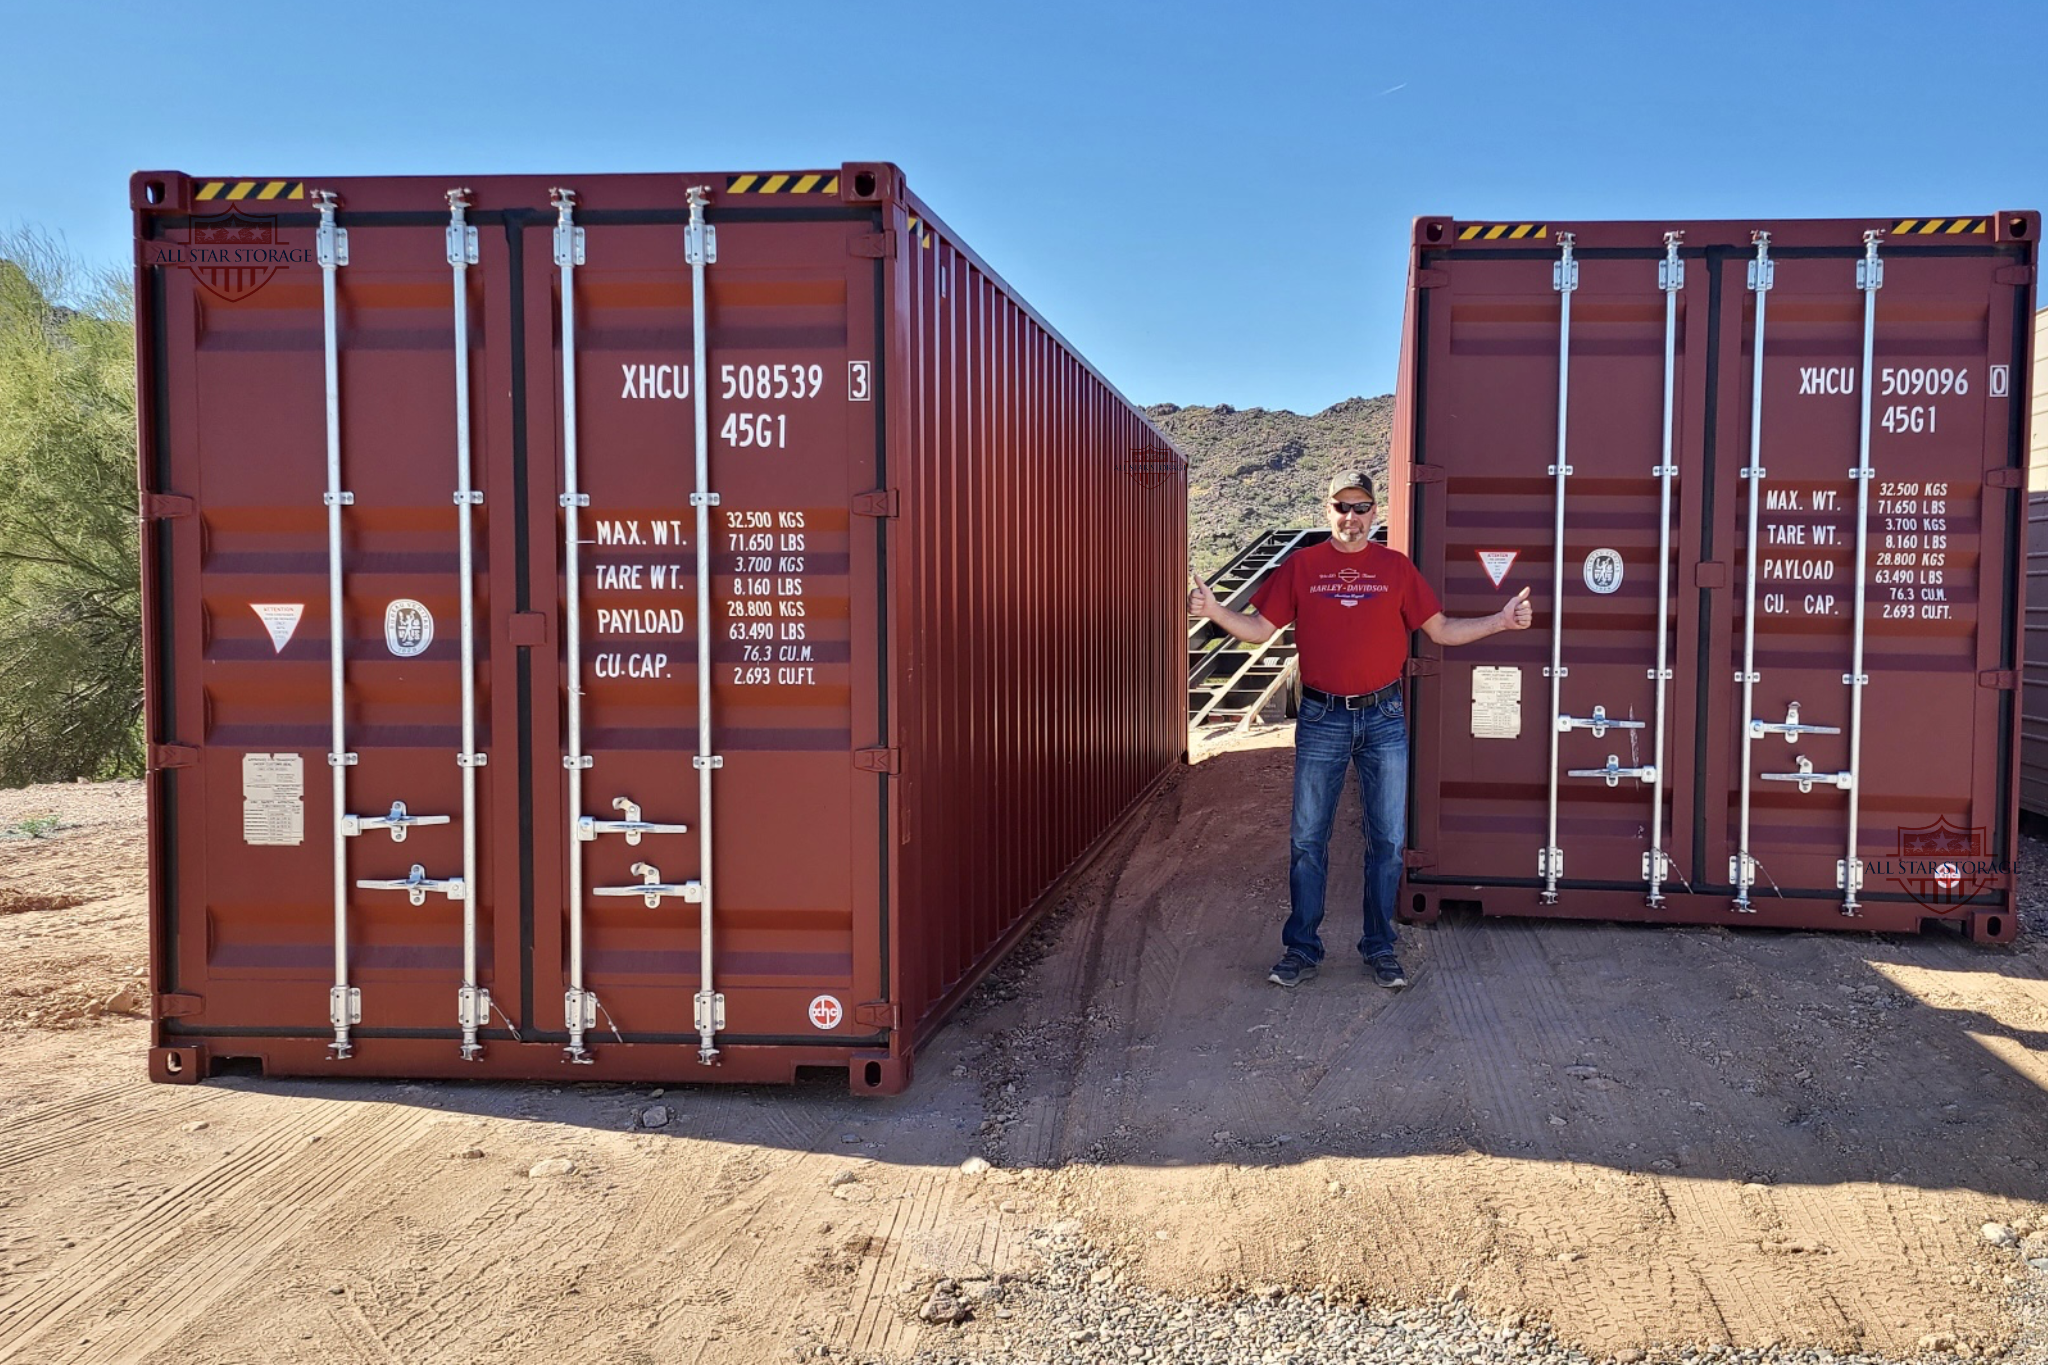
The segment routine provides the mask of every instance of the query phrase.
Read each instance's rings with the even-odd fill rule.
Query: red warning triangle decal
[[[1475,552],[1496,589],[1501,586],[1509,570],[1520,552],[1515,550],[1497,550],[1482,549]]]

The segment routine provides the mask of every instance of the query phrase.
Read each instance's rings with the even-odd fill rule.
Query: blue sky
[[[913,187],[1133,399],[1318,410],[1347,396],[1389,391],[1395,370],[1409,219],[1422,214],[1523,219],[1946,215],[2043,206],[2048,191],[2040,68],[2048,8],[2038,4],[1533,5],[1529,4],[723,4],[685,7],[575,4],[61,5],[0,0],[0,29],[11,37],[9,118],[31,120],[0,142],[0,226],[46,228],[91,262],[127,260],[126,176],[141,167],[236,175],[771,169],[886,158],[904,166]]]

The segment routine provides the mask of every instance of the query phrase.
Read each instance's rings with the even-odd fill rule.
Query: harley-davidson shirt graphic
[[[1372,692],[1400,678],[1408,655],[1410,633],[1442,610],[1438,597],[1406,556],[1376,543],[1349,554],[1325,542],[1292,553],[1255,593],[1252,602],[1262,616],[1280,626],[1293,624],[1303,684],[1331,694],[1345,695]]]

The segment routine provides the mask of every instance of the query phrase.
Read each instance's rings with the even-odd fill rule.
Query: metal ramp
[[[1296,668],[1291,626],[1259,646],[1240,642],[1211,621],[1195,622],[1187,631],[1190,729],[1221,727],[1245,729],[1282,689],[1292,689]],[[1236,610],[1244,611],[1259,583],[1293,550],[1328,539],[1329,531],[1317,528],[1275,528],[1262,533],[1215,576],[1210,585],[1221,602]]]

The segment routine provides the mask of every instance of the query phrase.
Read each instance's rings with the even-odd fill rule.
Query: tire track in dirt
[[[785,1264],[763,1263],[763,1258],[790,1255],[794,1247],[819,1247],[821,1235],[842,1239],[840,1225],[855,1206],[827,1196],[824,1180],[813,1178],[820,1151],[807,1148],[764,1166],[750,1150],[742,1149],[716,1167],[707,1185],[678,1189],[658,1202],[675,1215],[664,1224],[659,1209],[645,1211],[616,1238],[605,1241],[621,1255],[633,1255],[639,1241],[638,1261],[598,1290],[610,1297],[616,1285],[640,1296],[634,1304],[647,1312],[642,1338],[654,1359],[724,1359],[729,1349],[722,1342],[773,1340],[816,1313],[800,1256]],[[699,1249],[716,1247],[715,1255],[703,1266],[689,1260]],[[807,1224],[814,1228],[832,1224],[833,1233],[802,1236],[797,1229]],[[814,1143],[828,1124],[819,1122]]]
[[[911,1273],[934,1259],[933,1232],[942,1223],[952,1198],[952,1183],[944,1172],[920,1171],[911,1173],[890,1217],[879,1220],[874,1235],[882,1238],[887,1248],[866,1280],[861,1297],[852,1305],[836,1344],[842,1349],[867,1354],[909,1353],[915,1350],[921,1325],[892,1311],[889,1300],[896,1284],[920,1277]]]
[[[351,1314],[389,1351],[408,1362],[472,1359],[491,1342],[476,1335],[491,1324],[474,1311],[479,1297],[501,1305],[523,1285],[542,1283],[555,1288],[573,1282],[575,1235],[602,1220],[605,1201],[563,1179],[526,1178],[487,1203],[444,1218],[450,1233],[405,1234],[377,1239],[390,1250],[367,1272],[352,1268],[346,1297]],[[390,1172],[409,1190],[431,1189],[435,1182],[420,1166],[439,1163],[438,1157],[414,1161],[415,1170]],[[319,1243],[344,1242],[364,1232],[359,1215],[320,1233]],[[447,1201],[437,1200],[417,1212],[424,1217],[435,1217]],[[436,1243],[461,1249],[458,1256],[437,1255]]]
[[[336,1333],[354,1348],[359,1360],[373,1362],[377,1365],[410,1365],[398,1358],[376,1328],[369,1322],[353,1299],[345,1296],[337,1306],[330,1307],[328,1315]]]
[[[154,1127],[194,1109],[213,1106],[219,1099],[188,1089],[176,1096],[160,1096],[163,1088],[141,1083],[130,1086],[103,1087],[16,1117],[0,1125],[0,1171],[26,1165],[43,1163],[52,1156],[85,1145],[101,1145],[107,1138],[138,1129]]]
[[[1533,1152],[1553,1141],[1544,1119],[1549,1107],[1537,1098],[1538,1083],[1523,1064],[1517,1046],[1522,1020],[1508,1026],[1502,1019],[1496,994],[1504,944],[1496,935],[1475,933],[1471,925],[1450,921],[1435,928],[1432,971],[1405,994],[1429,999],[1443,1025],[1437,1050],[1448,1065],[1456,1060],[1465,1091],[1466,1123],[1491,1136],[1494,1146],[1508,1145]],[[1416,1104],[1432,1092],[1419,1085],[1403,1091],[1416,1126],[1427,1128],[1449,1119],[1441,1104],[1421,1113]],[[1389,1074],[1400,1074],[1414,1058],[1395,1052],[1385,1058]],[[1367,1098],[1372,1092],[1358,1089],[1346,1097]],[[1386,1035],[1399,1048],[1398,1033]]]
[[[1098,1157],[1114,1153],[1131,1135],[1127,1122],[1144,1090],[1144,1060],[1134,1046],[1157,1035],[1156,1024],[1173,1001],[1187,947],[1180,937],[1165,932],[1163,894],[1174,873],[1172,832],[1179,818],[1181,789],[1179,783],[1157,798],[1128,834],[1131,852],[1118,865],[1096,904],[1086,1006],[1053,1156],[1064,1160],[1084,1151]]]
[[[37,1359],[95,1362],[136,1359],[162,1346],[304,1230],[323,1211],[427,1130],[428,1119],[402,1111],[389,1111],[367,1118],[354,1114],[334,1120],[308,1135],[303,1118],[279,1122],[247,1149],[164,1196],[32,1286],[0,1303],[0,1361],[17,1360],[55,1331],[83,1331],[74,1349],[59,1357],[42,1348]],[[116,1323],[108,1332],[109,1305]]]
[[[1057,928],[1056,946],[1038,963],[1035,1017],[1041,1021],[1045,1047],[1025,1059],[1029,1074],[1019,1078],[1035,1093],[1021,1103],[999,1145],[1004,1165],[1056,1166],[1071,1149],[1071,1107],[1084,1088],[1083,1073],[1094,1053],[1096,1024],[1112,1024],[1091,1007],[1104,978],[1104,955],[1112,950],[1110,940],[1119,887],[1133,850],[1142,847],[1157,821],[1179,810],[1181,783],[1175,779],[1169,789],[1152,797],[1156,807],[1128,826],[1068,894]],[[998,1073],[990,1083],[1015,1071],[1004,1054],[1009,1040],[997,1037]],[[984,1093],[985,1106],[995,1097]]]

